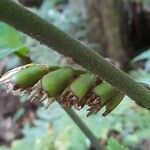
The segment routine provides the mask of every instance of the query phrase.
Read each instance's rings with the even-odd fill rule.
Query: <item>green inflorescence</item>
[[[35,99],[39,101],[48,98],[53,99],[53,100],[57,98],[62,107],[68,108],[73,107],[77,109],[80,109],[86,105],[89,106],[88,112],[89,111],[88,115],[90,115],[98,112],[102,107],[106,106],[106,109],[102,116],[108,115],[115,107],[117,107],[124,97],[124,94],[119,91],[108,83],[104,81],[102,81],[99,77],[84,70],[71,67],[67,66],[52,66],[36,64],[32,64],[23,66],[8,72],[3,76],[0,80],[3,84],[7,85],[8,91],[10,91],[10,87],[13,92],[18,91],[23,91],[28,93],[30,98]]]

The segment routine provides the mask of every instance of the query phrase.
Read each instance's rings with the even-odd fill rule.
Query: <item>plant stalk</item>
[[[103,148],[101,144],[100,146],[100,142],[90,130],[80,118],[72,109],[68,108],[69,109],[64,109],[66,112],[76,124],[81,130],[89,139],[91,142],[92,146],[96,148],[96,150],[104,150],[104,146]]]
[[[125,73],[114,66],[108,62],[101,56],[83,44],[68,35],[53,25],[37,15],[11,0],[0,0],[0,20],[12,26],[18,30],[27,34],[33,38],[37,40],[65,56],[68,56],[72,58],[79,64],[85,68],[93,73],[98,75],[104,80],[111,84],[113,86],[120,90],[132,99],[142,106],[150,110],[150,92],[140,84],[133,79]]]

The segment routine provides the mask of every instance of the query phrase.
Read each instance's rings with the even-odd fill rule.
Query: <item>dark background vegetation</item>
[[[64,31],[83,42],[105,57],[110,57],[123,69],[135,79],[146,83],[150,83],[150,0],[64,0],[19,0],[20,3],[47,20],[51,22]],[[93,149],[89,141],[61,108],[57,103],[55,103],[45,110],[44,104],[33,104],[27,101],[25,96],[16,97],[0,89],[0,150],[78,150]],[[119,150],[123,149],[140,150],[150,150],[150,112],[139,107],[127,97],[121,103],[109,116],[105,118],[101,117],[101,112],[86,118],[85,109],[77,113],[99,139],[101,144],[106,146],[108,150]],[[15,67],[26,64],[31,62],[45,64],[59,64],[65,60],[62,56],[36,41],[5,24],[0,21],[0,75]]]

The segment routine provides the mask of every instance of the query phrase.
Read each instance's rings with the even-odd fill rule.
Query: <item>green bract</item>
[[[11,79],[10,79],[13,84],[14,82],[15,88],[27,88],[32,86],[40,80],[43,76],[49,72],[58,68],[59,67],[55,66],[50,67],[46,65],[28,65],[30,66],[26,66],[28,67],[26,68],[22,70],[21,70],[13,75],[12,75]]]
[[[100,99],[102,103],[103,104],[109,100],[111,98],[115,96],[116,93],[117,95],[117,90],[108,83],[106,82],[104,82],[100,84],[94,88],[94,92]]]
[[[42,85],[43,91],[44,89],[47,93],[49,97],[55,97],[60,95],[69,84],[75,75],[74,73],[76,72],[71,68],[69,67],[64,67],[62,68],[49,73],[42,78]]]
[[[84,97],[87,93],[94,85],[96,81],[96,76],[92,74],[88,73],[81,75],[74,81],[73,82],[70,86],[70,88],[74,95],[80,100]]]
[[[110,99],[106,104],[106,110],[103,114],[103,116],[106,116],[107,115],[113,110],[117,107],[124,97],[126,95],[122,94],[124,93],[118,92],[115,96]]]
[[[62,107],[66,108],[74,106],[74,108],[79,110],[80,109],[85,105],[87,100],[86,97],[87,94],[95,84],[96,80],[96,76],[89,73],[85,73],[87,74],[82,74],[80,75],[75,79],[73,81],[64,91],[61,95],[60,99],[59,101],[62,106]]]

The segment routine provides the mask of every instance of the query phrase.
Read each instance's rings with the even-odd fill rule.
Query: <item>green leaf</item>
[[[27,56],[29,51],[27,47],[24,47],[24,45],[21,39],[21,37],[20,33],[13,28],[6,24],[2,22],[0,22],[0,59],[1,59],[10,54],[14,52],[19,51],[16,53],[20,54],[18,55]]]
[[[4,47],[14,48],[21,47],[23,44],[21,40],[21,37],[19,32],[18,32],[13,28],[1,22],[0,23],[0,46],[6,46]]]
[[[0,49],[0,60],[7,56],[8,55],[12,53],[17,52],[17,51],[23,55],[27,55],[29,51],[30,50],[26,47],[22,47],[14,49],[8,48],[4,49]]]
[[[24,57],[28,56],[29,52],[29,49],[26,47],[21,47],[21,49],[20,47],[18,51],[15,51],[22,56],[26,56]]]
[[[129,150],[123,146],[117,142],[117,141],[113,139],[109,139],[108,142],[107,150]]]

